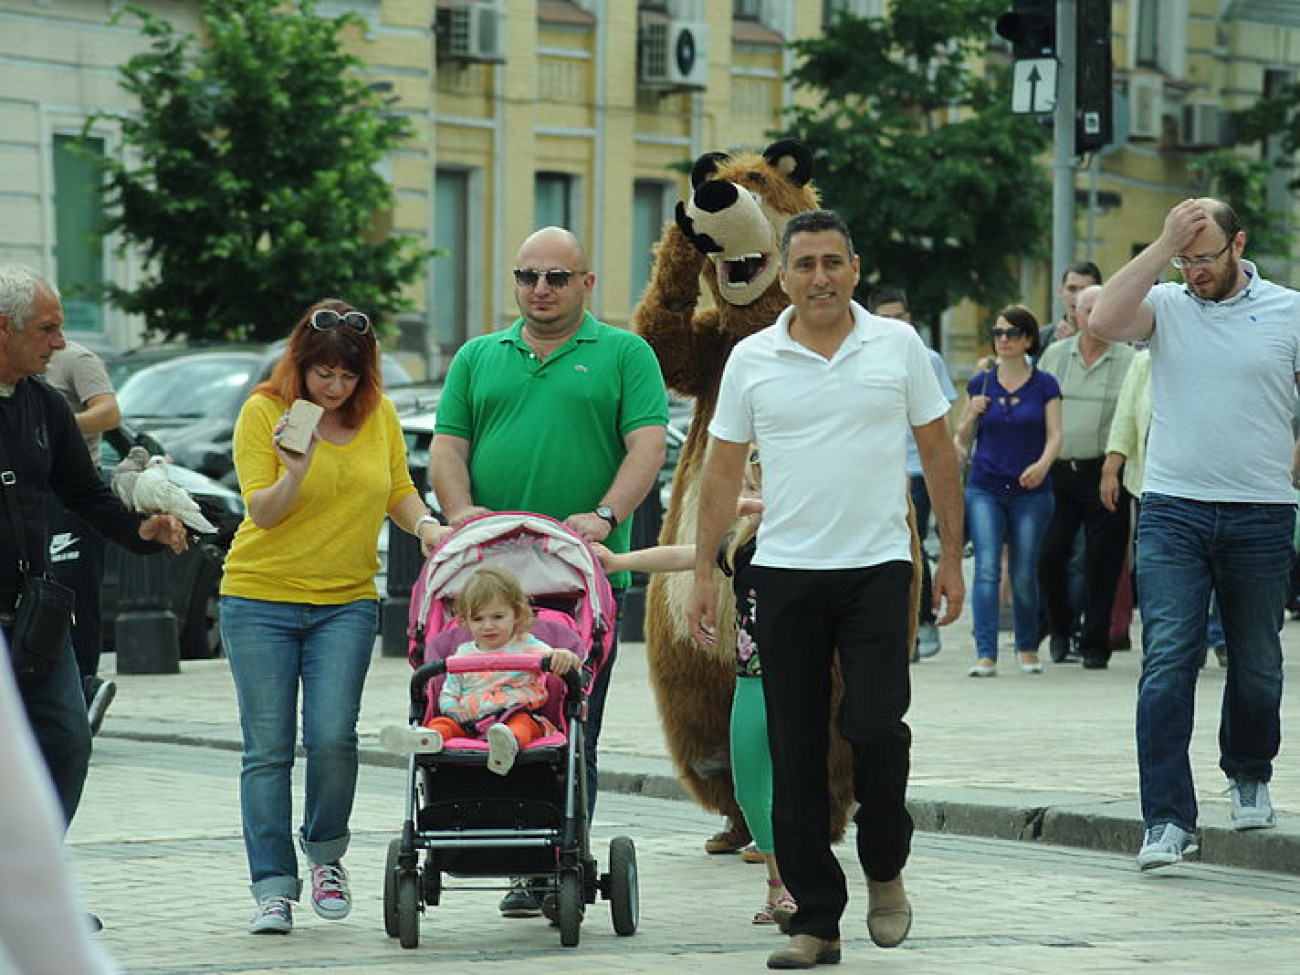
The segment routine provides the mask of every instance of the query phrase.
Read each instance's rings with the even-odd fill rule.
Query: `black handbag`
[[[20,585],[9,642],[12,667],[17,678],[23,681],[38,681],[48,676],[55,668],[64,653],[71,627],[75,605],[75,592],[45,575],[33,573],[26,551],[16,495],[17,477],[13,470],[0,470],[0,489],[11,523],[17,550]],[[0,462],[8,462],[7,453],[0,442]]]

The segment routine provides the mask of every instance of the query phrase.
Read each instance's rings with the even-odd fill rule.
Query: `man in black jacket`
[[[3,443],[4,512],[0,524],[0,627],[8,641],[20,579],[15,521],[8,506],[16,504],[23,549],[34,573],[47,571],[48,517],[51,494],[109,539],[138,552],[183,551],[187,542],[183,525],[172,515],[143,516],[126,510],[101,479],[90,458],[70,407],[59,393],[35,377],[44,371],[53,352],[63,347],[61,298],[52,283],[28,267],[0,264],[0,439]],[[72,821],[85,783],[92,740],[78,668],[70,641],[54,670],[46,676],[24,680],[19,686],[27,714],[48,766],[67,822]]]

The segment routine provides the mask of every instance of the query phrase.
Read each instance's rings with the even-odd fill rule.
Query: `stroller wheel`
[[[399,923],[397,909],[397,874],[401,843],[400,838],[394,838],[389,843],[386,857],[383,890],[383,916],[385,932],[391,938],[399,937]]]
[[[560,874],[557,898],[561,944],[565,947],[578,946],[583,910],[581,878],[576,870],[567,870]]]
[[[607,878],[606,895],[610,901],[613,927],[618,936],[631,936],[636,932],[639,916],[639,894],[636,855],[633,841],[627,837],[616,837],[610,843],[610,871]]]
[[[398,935],[401,946],[405,949],[417,948],[419,941],[419,879],[416,871],[398,873],[396,879],[396,910],[398,925]]]

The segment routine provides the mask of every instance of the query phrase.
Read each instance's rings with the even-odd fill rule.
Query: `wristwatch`
[[[617,528],[619,521],[612,507],[606,504],[601,504],[594,509],[594,513],[599,517],[606,521],[610,526],[611,530]]]

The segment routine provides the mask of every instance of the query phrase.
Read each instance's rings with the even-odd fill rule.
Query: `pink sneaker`
[[[352,904],[347,872],[339,861],[311,866],[311,901],[317,915],[326,920],[338,920],[346,917],[350,912]]]

